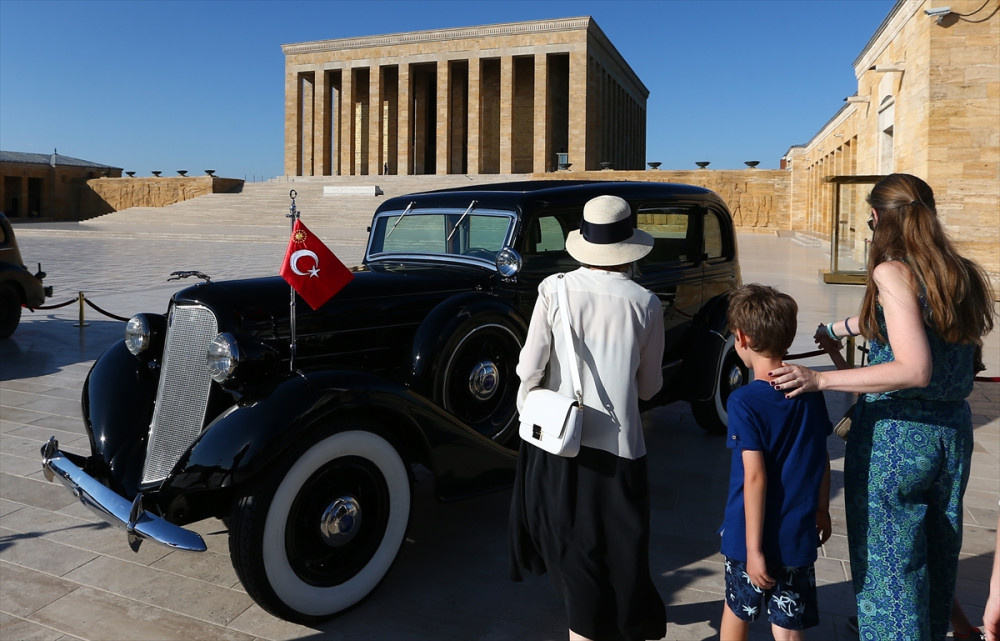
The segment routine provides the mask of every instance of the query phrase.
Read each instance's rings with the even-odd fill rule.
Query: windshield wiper
[[[416,202],[411,201],[406,208],[402,213],[397,219],[386,235],[386,239],[390,236],[398,225],[402,220],[412,209],[415,203]]]
[[[445,242],[450,242],[454,234],[458,227],[461,223],[469,214],[476,205],[477,201],[473,200],[465,211],[455,224],[452,230],[448,236]]]

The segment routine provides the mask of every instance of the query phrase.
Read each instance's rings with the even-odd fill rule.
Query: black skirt
[[[564,602],[570,630],[596,641],[638,641],[663,638],[667,620],[664,605],[649,574],[649,489],[646,456],[635,460],[623,459],[605,451],[584,447],[575,458],[559,457],[522,442],[518,462],[509,521],[510,567],[512,580],[521,581],[524,570],[537,574],[548,573],[559,598]]]

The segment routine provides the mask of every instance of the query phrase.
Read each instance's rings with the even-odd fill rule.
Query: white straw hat
[[[625,200],[616,196],[604,195],[593,198],[585,204],[580,230],[570,232],[566,241],[566,249],[573,258],[585,265],[602,266],[613,266],[631,263],[645,256],[651,251],[654,241],[651,235],[633,227],[630,207]]]

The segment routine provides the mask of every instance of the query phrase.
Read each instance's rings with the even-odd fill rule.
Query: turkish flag
[[[326,246],[319,238],[312,234],[300,220],[296,219],[285,256],[279,273],[310,306],[315,311],[353,279],[353,274]]]

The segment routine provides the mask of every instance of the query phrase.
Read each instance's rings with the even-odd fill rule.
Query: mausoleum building
[[[641,169],[645,162],[647,89],[592,18],[579,17],[285,44],[285,174],[291,176],[406,174],[512,174],[549,172],[572,166],[574,171],[603,168]]]

